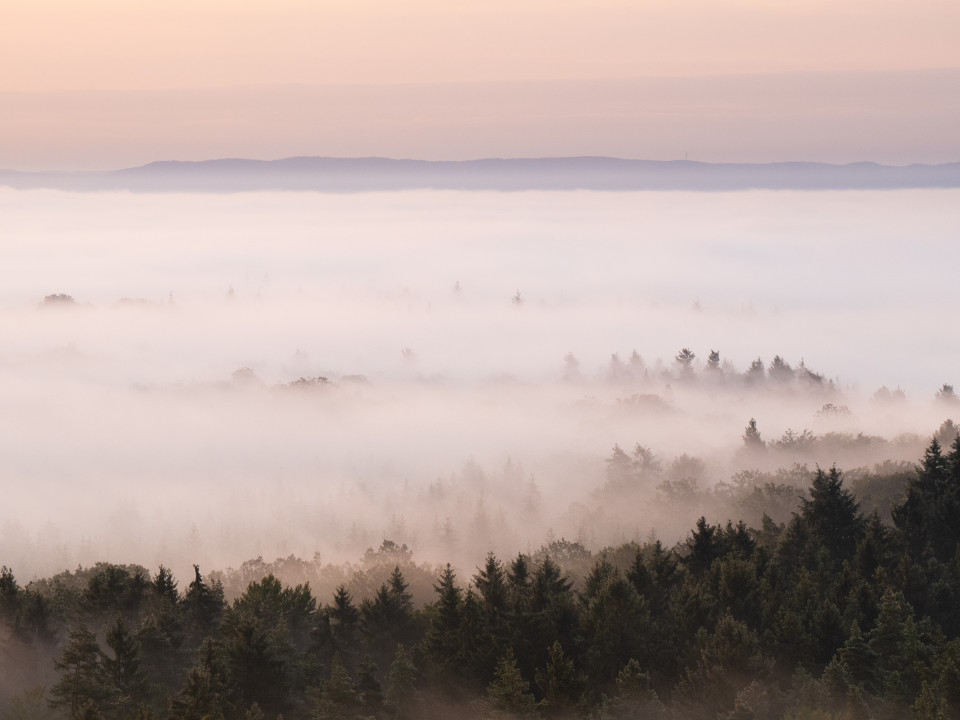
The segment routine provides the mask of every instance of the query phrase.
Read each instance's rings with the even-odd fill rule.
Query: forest
[[[345,578],[328,596],[317,597],[309,582],[283,583],[262,560],[246,568],[251,576],[245,587],[237,587],[238,574],[196,571],[184,588],[168,569],[104,563],[21,585],[5,565],[0,576],[2,720],[49,718],[128,720],[256,720],[282,718],[628,718],[829,720],[843,718],[942,720],[960,717],[960,436],[946,448],[935,435],[887,508],[867,512],[838,467],[816,468],[791,515],[780,523],[764,512],[755,527],[735,518],[714,525],[700,516],[683,540],[670,547],[653,537],[591,552],[578,542],[553,540],[535,552],[500,558],[491,552],[472,572],[416,564],[406,546],[387,540],[367,552],[360,580]],[[641,481],[644,455],[615,448],[607,464],[611,482]],[[285,570],[296,564],[308,578],[310,563],[289,558]],[[426,582],[433,586],[422,602],[413,593]],[[752,422],[743,438],[757,443]]]

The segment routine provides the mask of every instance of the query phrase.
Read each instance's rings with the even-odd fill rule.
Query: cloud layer
[[[430,555],[449,517],[464,548],[472,541],[538,545],[549,533],[575,535],[593,527],[609,448],[643,442],[668,462],[685,452],[705,459],[707,484],[735,472],[743,427],[752,415],[770,440],[791,428],[883,435],[933,432],[949,411],[933,404],[934,391],[952,378],[960,342],[949,330],[949,310],[957,305],[959,191],[675,193],[456,193],[161,195],[0,191],[0,228],[6,248],[0,278],[0,321],[5,329],[0,359],[0,472],[8,500],[0,514],[1,544],[27,576],[101,559],[226,565],[257,554],[349,557],[391,535]],[[719,349],[730,373],[777,354],[827,375],[837,392],[758,394],[733,385],[679,381],[672,358],[682,346],[695,351],[698,374],[709,350]],[[657,522],[638,512],[607,525],[611,533],[648,532]],[[626,364],[633,349],[643,357],[646,373],[610,379],[612,353]],[[881,384],[906,390],[908,403],[890,409],[870,399]],[[910,444],[886,447],[876,459],[916,459]],[[523,515],[532,485],[541,499],[536,519]],[[849,416],[818,415],[826,401],[849,406]],[[70,294],[73,304],[41,303],[53,293]],[[579,377],[570,378],[567,352],[579,360]],[[818,461],[867,461],[839,456]]]

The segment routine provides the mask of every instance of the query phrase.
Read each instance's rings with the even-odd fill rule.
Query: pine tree
[[[0,569],[0,622],[5,622],[12,627],[16,622],[19,613],[20,603],[20,589],[11,569],[4,565]]]
[[[667,717],[666,710],[651,686],[649,674],[642,671],[641,666],[635,659],[631,659],[618,674],[616,680],[617,696],[605,703],[603,717],[613,720],[641,718],[652,720]]]
[[[170,571],[162,565],[160,565],[156,576],[152,584],[154,591],[158,597],[163,598],[175,604],[180,600],[177,584]]]
[[[573,709],[582,692],[582,683],[572,660],[566,656],[559,641],[555,641],[550,650],[549,657],[546,667],[543,671],[538,670],[536,674],[536,682],[544,698],[540,704],[541,710],[548,716],[565,715]]]
[[[546,554],[537,567],[532,580],[532,599],[534,612],[539,612],[545,609],[553,602],[570,592],[572,584],[564,575],[561,568]]]
[[[939,529],[935,520],[936,508],[947,475],[947,463],[942,453],[939,441],[934,437],[926,451],[923,459],[908,487],[904,501],[892,509],[892,516],[896,526],[905,540],[913,557],[919,560],[927,550],[932,550],[933,537]]]
[[[245,591],[224,614],[220,627],[220,633],[231,678],[243,706],[257,702],[266,713],[271,714],[286,707],[290,690],[301,684],[299,657],[290,632],[307,621],[302,615],[311,616],[316,604],[308,590],[303,594],[304,586],[285,589],[275,576],[268,575],[258,582],[252,582]]]
[[[536,714],[536,704],[534,696],[530,691],[529,683],[523,678],[512,651],[508,651],[506,655],[499,661],[494,673],[494,679],[487,687],[487,697],[494,712],[494,717],[515,717]]]
[[[635,553],[634,558],[627,573],[627,578],[640,596],[650,600],[656,591],[654,577],[647,567],[642,549],[638,547]]]
[[[614,567],[600,560],[591,574],[593,588],[584,596],[585,606],[579,614],[581,635],[587,638],[585,672],[596,686],[612,677],[633,657],[639,657],[645,652],[644,639],[650,624],[649,612],[643,599],[639,596],[631,583]]]
[[[462,591],[455,585],[456,575],[448,562],[434,588],[438,596],[424,643],[425,650],[429,658],[442,674],[456,674],[462,669],[459,659],[461,645],[460,630],[462,619]]]
[[[827,473],[818,468],[810,489],[810,499],[802,498],[800,516],[820,545],[825,546],[835,560],[851,559],[863,534],[865,521],[852,494],[844,488],[840,471],[834,465]]]
[[[336,588],[333,598],[333,604],[326,610],[330,621],[331,632],[338,643],[342,645],[352,643],[360,618],[360,611],[354,603],[351,595],[342,583]]]
[[[104,705],[108,698],[109,691],[101,661],[102,653],[94,635],[85,626],[77,626],[70,633],[68,641],[63,653],[54,663],[60,679],[50,688],[50,707],[67,709],[72,720],[91,720],[100,716]]]
[[[186,613],[188,626],[197,642],[214,633],[222,615],[225,605],[222,588],[218,583],[211,587],[204,582],[198,565],[194,565],[195,573],[195,580],[191,582],[183,599],[183,606]]]
[[[911,616],[912,611],[901,593],[888,589],[883,594],[876,623],[868,635],[868,644],[873,653],[877,656],[880,668],[886,672],[903,669],[903,659],[900,655],[900,648],[904,640],[903,628],[905,621]]]
[[[757,422],[754,418],[750,418],[742,436],[745,449],[753,451],[765,449],[766,446],[757,427]]]
[[[177,720],[203,720],[207,718],[218,720],[231,713],[232,705],[228,684],[226,665],[222,656],[222,651],[211,638],[206,638],[200,648],[197,664],[189,671],[185,685],[178,695],[171,702],[171,716]]]
[[[690,380],[694,377],[693,362],[696,357],[694,352],[687,348],[682,348],[675,357],[674,361],[678,368],[680,380]]]
[[[854,622],[851,628],[850,635],[838,654],[844,678],[848,686],[852,688],[859,688],[869,693],[876,692],[878,684],[877,656],[864,639],[858,623]]]
[[[507,594],[510,610],[515,615],[521,615],[527,611],[529,607],[531,595],[529,567],[529,561],[526,555],[521,553],[511,562],[507,572]]]
[[[960,434],[952,440],[949,452],[945,458],[945,471],[939,489],[939,501],[936,505],[936,533],[934,537],[934,550],[938,558],[943,562],[948,562],[953,559],[960,541],[960,484]]]
[[[920,694],[917,697],[912,707],[913,720],[946,720],[950,717],[947,703],[945,699],[937,693],[936,688],[924,680]]]
[[[629,455],[617,444],[615,444],[610,455],[606,460],[606,473],[607,485],[611,488],[623,488],[635,485],[636,479],[634,464]]]
[[[412,611],[412,596],[408,591],[409,586],[400,570],[399,566],[395,566],[389,579],[389,585],[399,616],[405,619],[409,618]]]
[[[353,720],[360,717],[362,706],[362,700],[344,666],[340,654],[335,654],[332,661],[328,679],[322,683],[319,695],[311,716],[315,720]]]
[[[484,566],[473,576],[473,583],[483,602],[485,610],[491,615],[499,614],[505,611],[507,602],[507,588],[502,564],[491,551],[486,558]]]
[[[691,536],[687,539],[686,544],[689,550],[689,554],[685,559],[688,567],[696,576],[707,571],[714,560],[720,556],[721,549],[718,534],[718,528],[707,523],[705,517],[701,516],[697,521],[695,530],[691,532]]]
[[[720,351],[711,349],[708,356],[706,367],[708,371],[715,373],[720,372]]]
[[[769,369],[768,374],[771,380],[778,383],[785,383],[794,378],[794,372],[790,365],[780,356],[776,355],[773,360]]]
[[[398,645],[396,653],[390,669],[385,697],[385,704],[390,711],[393,720],[404,720],[415,717],[417,699],[416,680],[416,668],[403,645]]]
[[[765,367],[762,359],[758,356],[751,364],[745,374],[745,380],[750,384],[757,384],[762,383],[765,378]]]

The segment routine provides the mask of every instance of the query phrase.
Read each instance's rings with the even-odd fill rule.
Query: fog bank
[[[959,340],[945,328],[945,310],[956,304],[960,191],[676,193],[377,193],[348,196],[271,192],[225,196],[94,194],[0,190],[0,231],[5,251],[0,273],[0,452],[6,501],[0,513],[2,560],[24,578],[98,560],[167,563],[187,577],[191,561],[221,567],[261,555],[352,559],[387,536],[410,544],[418,558],[470,559],[492,549],[537,548],[547,537],[577,537],[592,547],[668,528],[647,507],[656,490],[627,505],[604,490],[611,447],[648,446],[662,461],[665,480],[684,453],[702,462],[674,473],[708,487],[742,469],[798,462],[858,467],[886,460],[916,460],[925,440],[955,409],[933,397],[953,376]],[[878,437],[867,445],[843,441],[760,460],[742,455],[744,426],[752,416],[769,442],[789,431]],[[821,375],[820,381],[749,384],[740,377],[759,356],[768,372],[775,355]],[[900,402],[873,398],[880,385],[906,392]],[[682,347],[695,352],[689,375],[673,360]],[[711,349],[720,351],[719,375],[704,368]],[[74,302],[42,301],[61,292]]]

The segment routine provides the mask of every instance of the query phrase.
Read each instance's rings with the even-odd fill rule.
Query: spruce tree
[[[118,613],[114,622],[107,630],[106,639],[107,646],[112,652],[112,657],[105,652],[102,656],[102,666],[106,681],[110,689],[110,705],[112,709],[112,715],[118,720],[132,720],[145,696],[146,674],[141,668],[139,644],[124,620],[122,615]]]
[[[939,441],[934,436],[907,489],[904,501],[892,509],[893,520],[914,559],[923,560],[927,554],[935,554],[941,561],[952,559],[958,534],[955,512],[960,508],[957,502],[957,489],[960,484],[960,444],[955,443],[959,448],[948,457],[944,457]]]
[[[360,616],[360,611],[354,603],[351,595],[342,583],[336,588],[333,598],[333,604],[329,607],[327,612],[330,619],[331,630],[338,642],[348,642],[353,638]]]
[[[486,558],[484,566],[473,576],[473,583],[483,602],[484,609],[491,615],[499,614],[505,611],[507,600],[507,589],[504,570],[502,564],[491,551]]]
[[[198,564],[194,565],[195,573],[195,580],[191,582],[183,599],[183,606],[186,613],[188,627],[192,632],[195,642],[199,644],[202,639],[214,633],[219,622],[225,606],[222,587],[216,584],[212,587],[207,585],[202,578]]]
[[[424,641],[424,645],[427,655],[437,669],[442,675],[457,674],[462,670],[460,663],[462,608],[462,591],[455,585],[456,575],[448,562],[434,588],[438,596]]]
[[[844,488],[840,471],[834,465],[827,473],[818,467],[809,492],[810,498],[802,498],[800,516],[820,545],[827,548],[832,558],[838,561],[852,558],[864,529],[865,521],[852,494]]]

